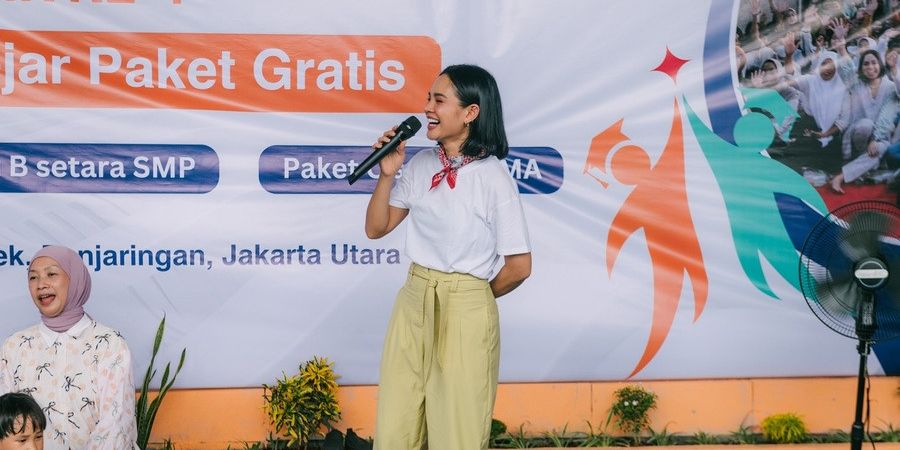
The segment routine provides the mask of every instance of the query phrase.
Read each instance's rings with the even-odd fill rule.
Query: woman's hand
[[[873,157],[878,157],[879,154],[877,141],[873,140],[872,140],[867,147],[867,152],[868,156]]]
[[[791,57],[796,50],[796,44],[795,42],[796,36],[794,32],[789,32],[784,35],[782,42],[786,56]]]
[[[804,129],[804,135],[811,136],[818,139],[831,137],[840,130],[837,127],[833,126],[828,129],[823,131],[808,129]],[[807,130],[809,133],[808,135],[806,134]]]
[[[763,85],[763,75],[761,70],[756,70],[751,72],[750,78],[751,86],[755,88],[761,88]]]
[[[394,177],[401,168],[405,158],[405,141],[401,141],[395,150],[384,156],[379,163],[380,173],[382,177]],[[396,126],[391,129],[386,131],[373,145],[373,149],[378,150],[388,143],[397,133]]]
[[[849,24],[847,20],[843,18],[839,17],[832,20],[829,25],[828,28],[833,31],[833,40],[837,40],[844,41],[846,37],[849,30]]]
[[[402,166],[405,158],[405,142],[400,142],[396,149],[387,154],[379,162],[380,174],[367,207],[365,226],[366,235],[371,239],[377,239],[391,232],[408,215],[408,210],[395,207],[389,205],[390,192],[394,183],[394,178]],[[389,142],[396,134],[396,126],[386,132],[371,146],[376,150],[380,149]]]
[[[786,11],[789,7],[787,0],[774,0],[773,2],[773,6],[776,12],[782,13]]]
[[[510,292],[523,283],[531,274],[532,262],[531,252],[522,254],[510,255],[504,255],[504,265],[493,280],[490,281],[490,286],[496,299]]]
[[[746,54],[737,42],[735,45],[735,55],[738,72],[742,71],[746,64],[747,58]]]

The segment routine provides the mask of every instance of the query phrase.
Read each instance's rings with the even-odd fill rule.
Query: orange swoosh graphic
[[[655,166],[650,166],[649,158],[643,149],[634,145],[622,146],[612,157],[610,165],[616,179],[635,186],[612,221],[609,231],[606,255],[608,272],[610,276],[620,250],[629,237],[637,230],[643,228],[652,265],[653,279],[653,309],[651,330],[644,352],[629,378],[642,370],[658,352],[670,331],[680,298],[685,271],[691,281],[695,305],[694,320],[699,319],[706,303],[708,292],[708,280],[698,239],[689,208],[685,182],[683,131],[680,107],[675,99],[673,123],[667,143]],[[602,136],[607,144],[609,138],[618,134],[624,137],[620,130],[621,120],[594,139],[587,163],[595,166],[605,156],[594,146]]]

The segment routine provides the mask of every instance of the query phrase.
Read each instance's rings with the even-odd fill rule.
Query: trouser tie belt
[[[425,375],[430,374],[432,360],[437,360],[438,368],[443,368],[445,361],[445,343],[447,332],[448,302],[452,294],[460,290],[483,289],[488,286],[486,281],[468,274],[460,273],[448,273],[426,268],[414,263],[410,269],[410,275],[426,280],[426,286],[424,302],[424,351]]]

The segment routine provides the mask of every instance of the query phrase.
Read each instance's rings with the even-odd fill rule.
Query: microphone
[[[421,127],[421,122],[414,116],[410,116],[397,126],[396,135],[388,142],[367,157],[348,178],[349,185],[351,185],[389,153],[395,149],[399,143],[413,136]]]

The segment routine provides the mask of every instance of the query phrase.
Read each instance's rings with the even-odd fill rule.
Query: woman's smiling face
[[[70,279],[55,260],[49,257],[39,257],[34,260],[29,267],[28,276],[29,291],[36,306],[44,317],[55,317],[62,313],[67,302],[68,291]]]
[[[875,54],[869,53],[864,56],[862,63],[862,72],[866,79],[871,81],[876,79],[879,77],[881,70],[881,64],[879,60]]]

